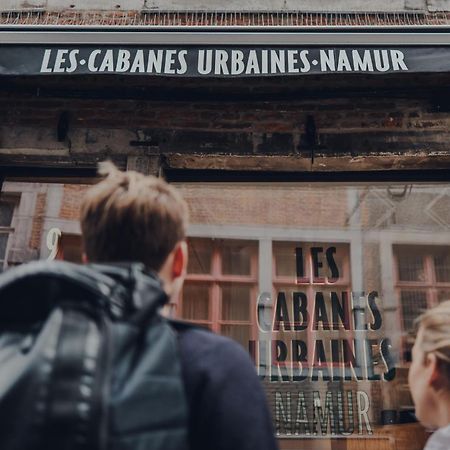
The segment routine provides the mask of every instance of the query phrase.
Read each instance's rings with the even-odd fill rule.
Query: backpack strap
[[[111,352],[109,334],[109,327],[107,321],[98,321],[94,320],[79,310],[67,308],[63,308],[63,315],[55,355],[52,366],[51,381],[48,387],[48,397],[47,416],[44,423],[43,438],[43,448],[47,449],[94,450],[107,450],[108,425],[107,400],[109,393],[109,380],[110,364],[109,360]]]

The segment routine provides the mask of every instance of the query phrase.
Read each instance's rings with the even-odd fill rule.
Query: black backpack
[[[65,262],[49,262],[37,261],[8,270],[0,276],[0,450],[187,450],[187,421],[188,411],[181,371],[176,331],[157,311],[168,300],[157,277],[145,271],[141,264],[83,266]]]

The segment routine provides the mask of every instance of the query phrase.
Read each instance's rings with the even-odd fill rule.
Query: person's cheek
[[[429,426],[430,418],[430,414],[432,414],[432,408],[430,404],[430,401],[427,395],[427,384],[425,380],[424,374],[418,370],[412,372],[411,377],[410,385],[411,393],[415,407],[415,413],[418,420],[425,426]]]
[[[417,363],[413,360],[412,364],[411,364],[408,376],[408,381],[411,394],[415,407],[418,418],[421,414],[422,408],[423,386],[421,386],[421,379],[417,365]]]
[[[413,362],[411,364],[408,375],[408,382],[411,393],[414,400],[415,384],[417,383],[416,366],[414,359],[413,358]]]

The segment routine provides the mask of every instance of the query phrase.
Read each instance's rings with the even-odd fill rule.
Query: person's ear
[[[180,241],[177,245],[174,251],[173,257],[172,272],[172,278],[178,278],[185,275],[187,267],[188,256],[187,243],[184,241]]]
[[[439,361],[434,353],[428,353],[426,356],[426,364],[429,375],[429,383],[434,389],[439,390],[442,386],[442,375],[439,369]]]
[[[88,260],[87,256],[85,252],[82,252],[81,259],[83,264],[88,264],[89,261]]]

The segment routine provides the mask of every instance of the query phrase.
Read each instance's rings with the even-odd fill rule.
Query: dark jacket
[[[198,328],[194,328],[175,322],[173,324],[178,333],[183,377],[189,408],[189,419],[188,436],[191,450],[274,450],[278,448],[274,434],[272,421],[268,409],[265,395],[253,364],[247,352],[237,343],[229,339]]]

